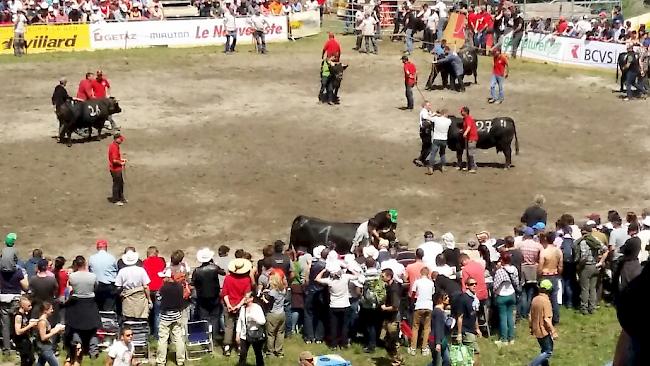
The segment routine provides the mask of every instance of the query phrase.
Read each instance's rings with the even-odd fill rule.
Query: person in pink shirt
[[[425,265],[423,261],[424,253],[423,249],[419,248],[415,251],[416,258],[415,262],[411,263],[406,267],[406,271],[407,281],[411,290],[415,281],[421,277],[420,271]],[[415,294],[411,292],[411,298],[415,298]]]
[[[522,254],[522,262],[520,278],[523,285],[523,289],[522,296],[520,300],[519,309],[522,318],[527,318],[530,309],[530,305],[537,286],[537,273],[540,255],[540,253],[543,249],[542,245],[538,242],[534,240],[534,230],[528,226],[522,229],[523,233],[522,241],[518,248]]]
[[[488,299],[488,292],[485,280],[485,267],[478,262],[471,260],[467,254],[463,253],[460,255],[460,259],[462,278],[462,289],[464,293],[466,290],[466,283],[469,278],[473,278],[477,281],[476,294],[477,298],[482,302]]]

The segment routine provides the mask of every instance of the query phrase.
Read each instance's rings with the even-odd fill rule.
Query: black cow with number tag
[[[99,138],[101,135],[101,131],[108,117],[122,111],[116,98],[110,97],[77,102],[68,102],[58,108],[57,114],[63,120],[59,132],[59,142],[67,142],[69,147],[71,144],[71,135],[73,131],[80,129],[87,129],[88,133],[87,140],[92,139],[92,128],[97,129]]]
[[[499,117],[487,120],[481,119],[476,121],[479,138],[477,145],[477,149],[486,149],[497,148],[497,153],[503,152],[505,156],[505,168],[513,167],[511,156],[512,153],[511,144],[514,137],[515,143],[515,153],[519,154],[519,146],[517,136],[515,123],[513,119],[509,117]],[[449,129],[448,136],[448,148],[456,152],[458,164],[460,166],[462,159],[462,155],[466,147],[462,129],[463,125],[463,121],[462,117],[450,116],[452,123]]]

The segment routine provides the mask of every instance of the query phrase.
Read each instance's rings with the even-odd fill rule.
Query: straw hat
[[[252,266],[251,262],[243,258],[237,258],[229,262],[228,267],[229,272],[236,274],[245,274],[251,271]]]

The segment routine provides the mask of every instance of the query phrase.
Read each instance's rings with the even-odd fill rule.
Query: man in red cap
[[[96,246],[97,252],[89,257],[88,262],[89,271],[96,275],[97,285],[95,291],[95,300],[100,311],[115,311],[115,307],[117,295],[115,284],[115,280],[117,273],[117,262],[114,256],[107,252],[108,244],[106,240],[101,239],[96,241]]]
[[[328,34],[328,39],[325,43],[323,47],[322,54],[321,58],[323,59],[326,55],[328,59],[334,56],[334,62],[338,62],[340,58],[341,50],[340,44],[335,37],[334,33],[330,32]]]
[[[122,206],[128,201],[124,198],[123,189],[124,191],[123,170],[127,160],[121,157],[120,146],[124,140],[124,136],[118,133],[114,135],[114,141],[109,146],[108,152],[109,170],[113,181],[112,192],[112,196],[109,200],[117,206]]]

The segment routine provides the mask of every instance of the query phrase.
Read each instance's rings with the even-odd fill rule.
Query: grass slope
[[[554,354],[551,360],[553,365],[581,366],[601,366],[611,360],[616,340],[620,330],[613,307],[604,306],[592,316],[584,316],[573,311],[562,310],[561,323],[558,327],[559,337],[555,344]],[[516,332],[516,344],[498,349],[493,342],[498,337],[484,338],[480,340],[481,356],[481,365],[519,366],[528,364],[539,352],[539,347],[535,339],[529,335],[527,322],[518,322]],[[285,355],[283,359],[272,357],[265,359],[266,365],[274,366],[296,365],[300,351],[308,350],[317,355],[332,353],[323,345],[306,345],[298,336],[285,340]],[[378,348],[376,352],[370,355],[363,353],[360,345],[355,345],[349,349],[339,354],[356,366],[388,366],[390,363],[384,350]],[[201,360],[186,364],[199,366],[218,365],[235,365],[238,358],[234,355],[230,358],[224,358],[218,348],[214,355],[208,356]],[[407,365],[426,365],[431,359],[420,355],[414,357],[406,354],[406,347],[400,348]],[[92,366],[104,365],[105,353],[97,360],[87,360],[82,364]],[[1,365],[18,364],[17,360],[13,358],[5,358]],[[248,365],[254,365],[254,356],[251,348],[249,352]],[[173,357],[169,359],[168,365],[174,365]],[[156,346],[154,341],[152,347],[154,354]]]

